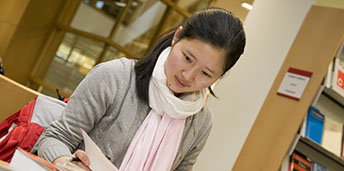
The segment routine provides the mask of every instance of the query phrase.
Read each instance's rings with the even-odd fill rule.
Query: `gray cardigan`
[[[64,155],[69,155],[78,149],[84,149],[80,128],[84,129],[103,152],[106,156],[110,157],[112,162],[115,166],[119,167],[121,163],[133,137],[150,110],[149,106],[138,99],[136,92],[135,81],[134,60],[122,58],[120,59],[111,61],[100,64],[90,71],[74,92],[60,118],[54,122],[48,127],[42,140],[39,144],[38,155],[52,162],[57,158]],[[197,157],[204,146],[210,132],[212,124],[212,116],[205,106],[200,112],[187,118],[180,146],[172,167],[173,170],[192,170],[192,166],[196,161]]]

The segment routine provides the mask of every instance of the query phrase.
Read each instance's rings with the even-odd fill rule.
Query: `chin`
[[[194,92],[192,91],[184,91],[186,90],[182,91],[184,90],[180,90],[178,91],[173,91],[173,92],[178,94],[189,93]]]
[[[185,93],[185,91],[175,88],[171,89],[170,90],[174,93],[178,93],[176,94]]]
[[[174,93],[178,93],[176,94],[184,93],[181,91],[175,90],[170,90]]]

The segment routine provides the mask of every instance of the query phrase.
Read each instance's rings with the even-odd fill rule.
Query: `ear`
[[[179,35],[181,31],[183,28],[182,26],[179,26],[176,31],[173,37],[172,44],[171,43],[172,46],[178,41],[179,37]]]

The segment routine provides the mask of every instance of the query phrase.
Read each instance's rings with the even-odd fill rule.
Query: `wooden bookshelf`
[[[321,93],[330,99],[339,106],[343,108],[344,108],[344,97],[343,97],[337,93],[333,90],[329,88],[324,88],[323,92]]]
[[[314,161],[320,162],[322,164],[327,167],[328,170],[344,170],[344,161],[343,159],[324,148],[320,145],[305,137],[300,137],[299,141],[295,148],[295,150],[296,150],[310,158]]]
[[[292,143],[302,122],[326,74],[329,65],[339,48],[344,38],[344,10],[317,6],[312,6],[305,19],[288,53],[282,66],[262,106],[247,138],[240,152],[232,170],[278,170]],[[277,95],[277,91],[287,71],[291,67],[314,73],[311,78],[299,101],[294,100]],[[333,170],[344,170],[342,169],[330,169]]]

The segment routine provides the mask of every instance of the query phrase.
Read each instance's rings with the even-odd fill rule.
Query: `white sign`
[[[301,97],[304,91],[304,90],[308,83],[312,74],[311,72],[304,71],[293,68],[290,68],[286,74],[285,75],[279,88],[277,92],[278,95],[281,95],[295,100],[299,100]]]

